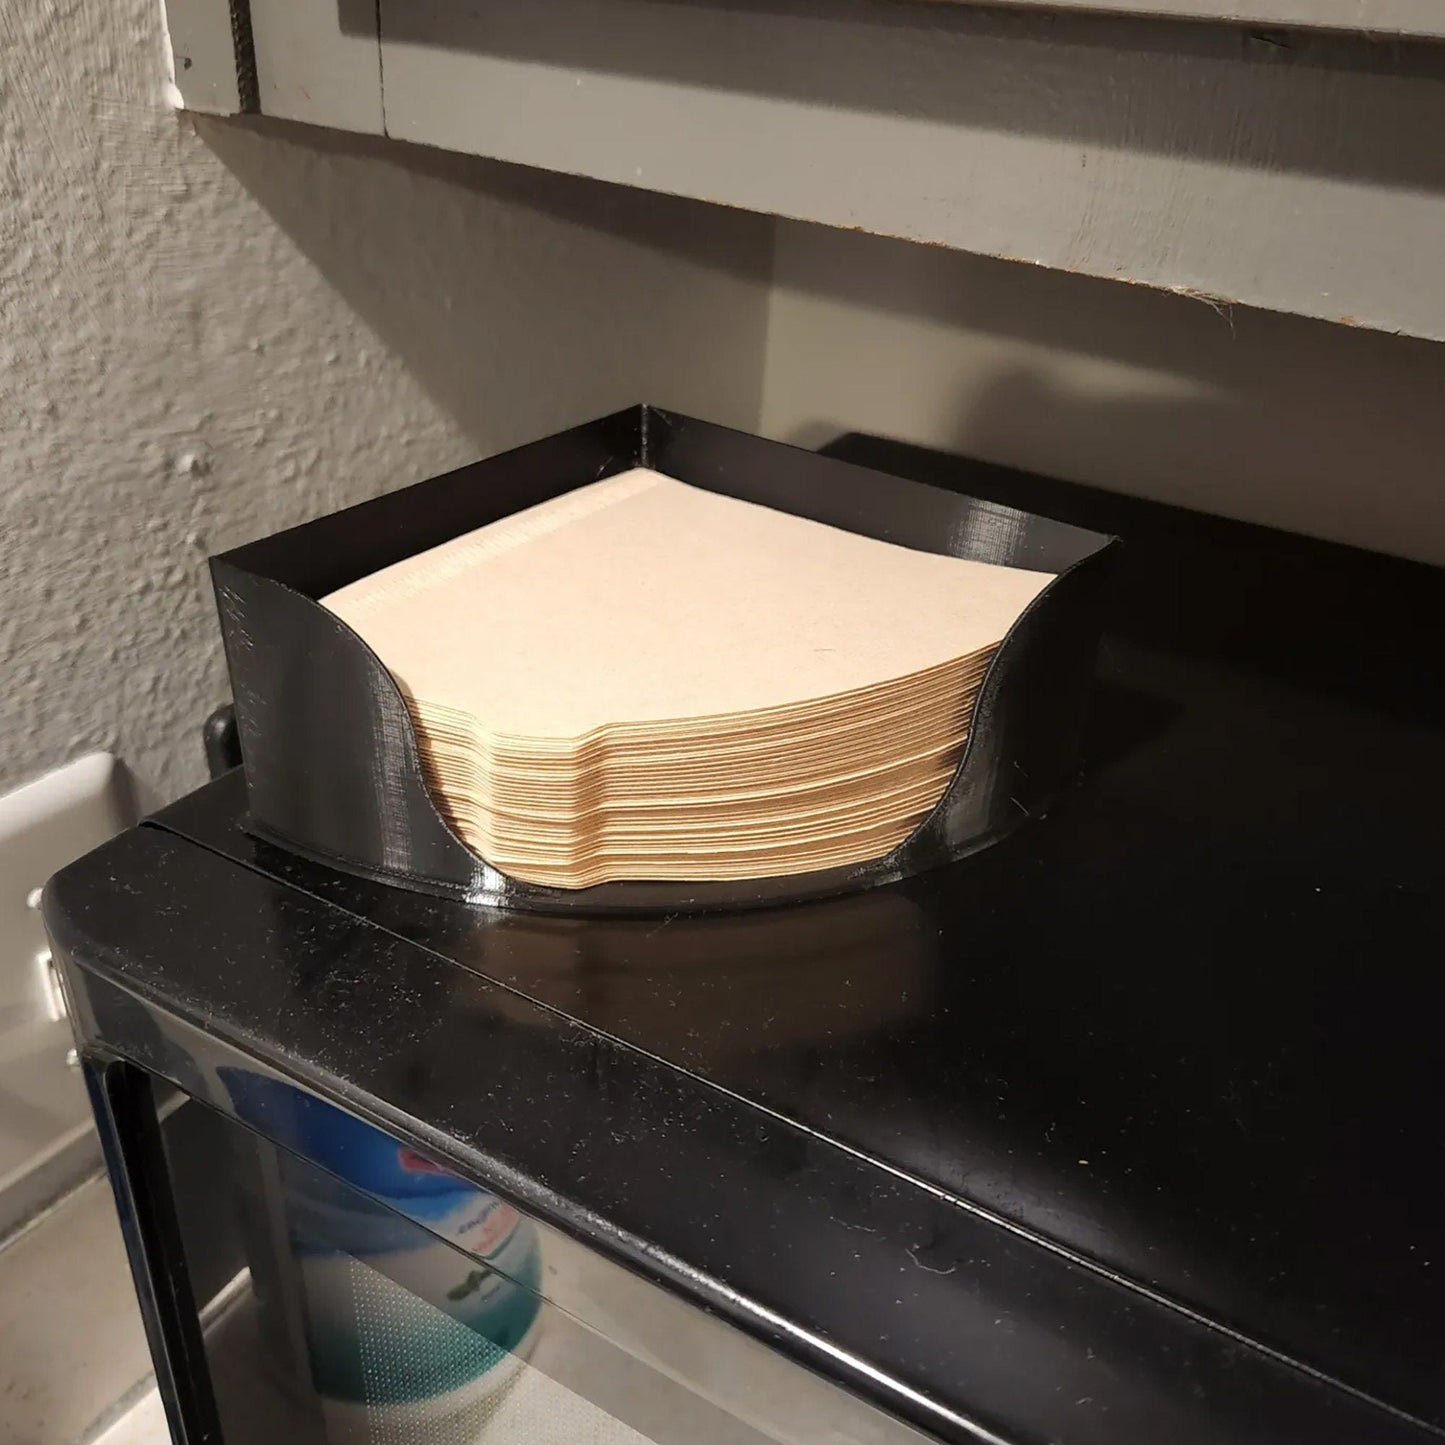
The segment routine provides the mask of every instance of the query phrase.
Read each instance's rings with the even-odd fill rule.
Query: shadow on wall
[[[846,431],[866,431],[1106,488],[1429,561],[1445,562],[1445,406],[1445,345],[1240,307],[1222,308],[1185,296],[797,223],[780,226],[765,387],[764,429],[769,435],[816,446]]]
[[[759,418],[772,222],[750,214],[435,150],[272,121],[197,118],[196,129],[209,147],[482,452],[492,452],[644,399],[755,430]]]

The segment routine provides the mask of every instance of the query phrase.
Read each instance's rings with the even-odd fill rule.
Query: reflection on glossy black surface
[[[816,1133],[985,1209],[1417,1417],[1445,1426],[1445,1226],[1437,1202],[1445,1149],[1434,1115],[1442,1090],[1439,880],[1445,856],[1445,713],[1426,626],[1445,598],[1435,571],[981,469],[969,487],[1126,537],[1117,619],[1100,664],[1090,778],[1044,822],[949,870],[837,903],[729,918],[602,922],[489,914],[336,876],[248,839],[237,828],[238,780],[228,778],[168,811],[163,826],[341,908],[335,913],[272,889],[264,937],[248,925],[231,980],[217,960],[183,971],[158,952],[144,966],[173,1005],[266,1017],[265,1049],[313,1059],[443,1132],[479,1126],[465,1105],[478,1042],[499,1043],[532,1092],[504,1105],[534,1125],[505,1139],[506,1160],[724,1280],[748,1278],[760,1298],[963,1409],[1066,1439],[1392,1439],[1384,1415],[1305,1423],[1250,1374],[1260,1360],[1177,1316],[818,1141]],[[342,1030],[363,999],[386,1039],[384,1057],[368,1057]],[[217,863],[193,884],[251,900],[259,884]],[[705,1213],[677,1219],[678,1201],[715,1160]],[[1118,1433],[1081,1401],[1107,1398],[1144,1433]],[[652,1175],[609,1176],[608,1161],[644,1158],[666,1138]],[[937,460],[876,448],[864,459],[927,473]],[[622,1040],[707,1082],[705,1088],[587,1032]],[[757,1234],[759,1217],[790,1240],[784,1265]],[[1068,1382],[1069,1401],[1036,1398],[1038,1378]],[[621,1131],[610,1151],[585,1133],[602,1119]],[[812,1130],[776,1127],[737,1095]],[[830,1214],[790,1230],[791,1208]]]
[[[119,838],[54,880],[46,913],[74,990],[83,1038],[122,1053],[224,1109],[234,1104],[216,1084],[223,1066],[279,1068],[426,1153],[829,1376],[945,1438],[1238,1445],[1300,1439],[1418,1442],[1421,1432],[818,1137],[429,952],[154,828]]]

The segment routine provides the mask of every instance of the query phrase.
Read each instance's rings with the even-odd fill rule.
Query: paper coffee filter
[[[938,794],[938,781],[952,775],[952,766],[944,765],[919,765],[887,786],[865,794],[856,787],[838,786],[828,795],[812,801],[805,807],[769,806],[761,799],[755,809],[745,813],[732,810],[701,818],[687,808],[661,814],[618,816],[610,812],[598,813],[586,826],[572,830],[580,838],[623,841],[631,837],[734,835],[741,837],[759,836],[768,830],[800,832],[841,821],[857,821],[867,810],[883,806],[915,806]],[[492,815],[486,817],[488,836],[521,845],[529,843],[553,847],[557,827]]]
[[[904,677],[995,645],[1050,578],[1045,575],[908,549],[710,492],[640,469],[593,484],[473,532],[471,565],[461,566],[449,549],[468,555],[464,538],[386,568],[385,605],[366,601],[369,578],[338,591],[325,603],[359,632],[412,693],[483,718],[494,737],[577,740],[600,727],[736,714],[828,697]]]
[[[688,751],[709,747],[714,739],[721,741],[787,735],[800,726],[819,727],[831,724],[859,722],[878,712],[926,702],[934,697],[956,699],[959,688],[980,683],[996,648],[972,658],[955,660],[918,678],[901,679],[818,700],[815,704],[790,704],[740,717],[676,718],[648,725],[619,723],[596,729],[581,740],[515,739],[499,735],[472,714],[419,696],[399,677],[403,695],[414,710],[424,711],[442,731],[474,729],[474,740],[484,742],[490,754],[526,762],[534,760],[569,762],[580,755],[636,744],[658,754],[676,748]]]
[[[698,759],[670,769],[655,765],[633,771],[620,764],[614,768],[593,768],[584,776],[566,777],[523,774],[491,767],[466,751],[428,739],[428,762],[437,775],[485,794],[490,805],[501,806],[511,797],[520,807],[546,807],[545,799],[570,814],[604,801],[634,798],[645,804],[673,797],[731,797],[761,790],[800,789],[841,774],[896,762],[928,748],[939,752],[962,744],[967,734],[967,721],[905,717],[900,722],[868,732],[852,732],[839,744],[830,739],[813,739],[716,761]]]
[[[576,889],[614,880],[738,880],[846,866],[891,852],[937,806],[964,756],[975,703],[999,644],[1051,576],[904,548],[711,492],[641,469],[576,489],[363,578],[323,600],[391,670],[412,714],[423,771],[441,812],[468,846],[506,874],[539,884]]]

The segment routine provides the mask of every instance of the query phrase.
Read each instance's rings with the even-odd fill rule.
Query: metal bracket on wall
[[[95,1169],[100,1160],[87,1099],[74,1063],[74,1050],[65,1002],[38,912],[40,889],[50,874],[134,821],[135,809],[124,775],[111,755],[95,752],[0,797],[0,1240]]]

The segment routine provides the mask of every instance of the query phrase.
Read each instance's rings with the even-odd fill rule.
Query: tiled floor
[[[150,1364],[109,1186],[104,1177],[87,1181],[0,1250],[0,1441],[5,1445],[69,1445],[92,1438],[97,1422],[112,1414],[118,1401],[137,1396],[149,1372]],[[135,1439],[164,1441],[165,1434]]]
[[[68,1022],[40,1017],[8,1019],[0,1006],[0,1236],[4,1236],[45,1203],[100,1167],[100,1151],[81,1074],[65,1062],[72,1043]]]
[[[93,1438],[91,1445],[170,1445],[170,1438],[159,1397],[155,1390],[150,1390],[111,1425]]]

